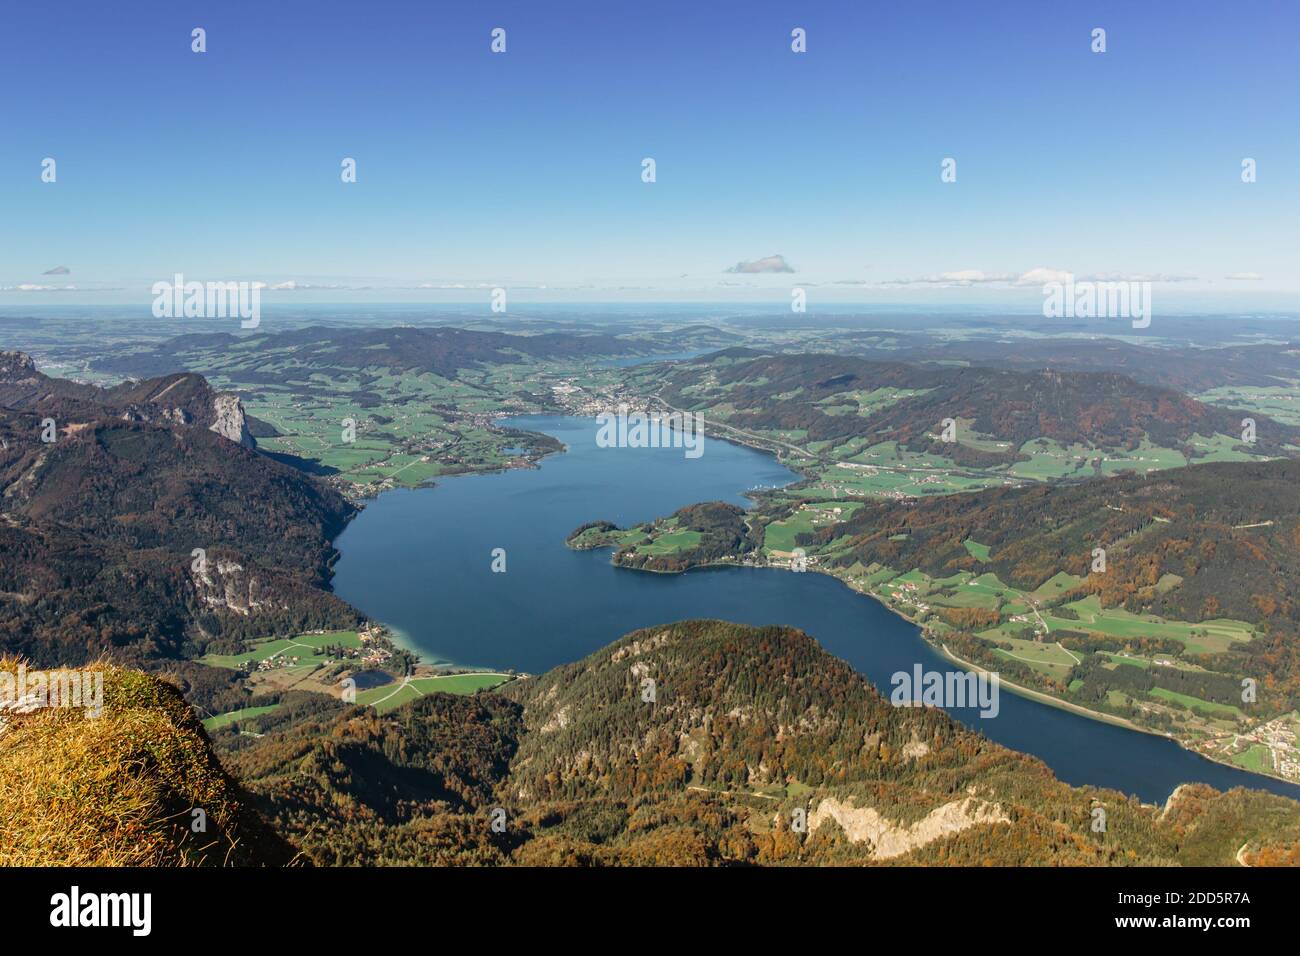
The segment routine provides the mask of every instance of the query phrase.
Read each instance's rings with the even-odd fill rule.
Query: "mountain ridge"
[[[1032,439],[1047,438],[1065,445],[1085,443],[1098,447],[1136,448],[1144,438],[1172,446],[1186,445],[1192,437],[1242,433],[1244,417],[1256,420],[1259,448],[1278,454],[1283,445],[1300,442],[1300,429],[1251,414],[1205,404],[1171,388],[1144,384],[1117,372],[934,367],[822,354],[761,354],[735,349],[699,357],[664,369],[657,396],[672,406],[708,414],[711,408],[724,408],[724,422],[740,427],[803,432],[810,443],[860,438],[876,443],[892,440],[915,450],[947,456],[959,464],[987,467],[1021,460],[1020,447]],[[1011,443],[1006,450],[973,446],[960,431],[954,441],[942,441],[938,435],[943,421],[967,422],[975,435]]]
[[[295,728],[265,717],[260,738],[233,738],[227,760],[266,814],[317,863],[518,864],[1020,864],[1105,865],[1197,863],[1232,865],[1243,842],[1249,858],[1284,858],[1300,832],[1300,803],[1255,791],[1184,787],[1169,802],[1178,814],[1099,788],[1066,786],[1037,759],[1007,750],[956,723],[939,709],[891,706],[864,678],[800,631],[701,620],[636,630],[577,662],[459,701],[430,696],[380,717],[350,708]],[[1106,832],[1092,830],[1098,806],[1105,809]],[[811,826],[804,832],[797,823],[800,808]]]
[[[218,433],[217,396],[200,376],[186,374],[104,390],[29,376],[32,366],[8,353],[9,369],[0,393],[18,406],[0,406],[0,483],[3,512],[0,532],[0,642],[41,663],[73,664],[108,652],[132,660],[183,656],[209,640],[238,640],[281,628],[356,624],[358,614],[326,590],[335,553],[331,542],[356,511],[343,497],[313,479]]]
[[[0,352],[0,406],[41,412],[43,417],[91,418],[105,409],[126,421],[185,425],[197,423],[233,442],[252,449],[256,444],[238,396],[232,393],[215,391],[201,375],[189,372],[176,372],[156,378],[125,382],[107,389],[50,377],[40,372],[31,356],[19,351]]]

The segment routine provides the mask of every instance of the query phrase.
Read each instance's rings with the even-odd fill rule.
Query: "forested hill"
[[[124,420],[183,425],[200,425],[249,448],[256,445],[238,398],[235,394],[215,392],[201,375],[177,373],[156,378],[128,382],[106,389],[47,376],[38,371],[31,357],[22,352],[0,351],[0,407],[38,412],[40,416],[73,421],[86,421],[109,414]]]
[[[1300,460],[1282,459],[1267,462],[1211,463],[1164,471],[1145,477],[1129,476],[1065,485],[990,490],[897,503],[867,502],[846,520],[814,532],[807,541],[840,540],[841,562],[874,561],[943,576],[972,567],[996,572],[1003,581],[1030,592],[1061,571],[1086,577],[1081,589],[1101,596],[1104,604],[1120,603],[1178,620],[1231,617],[1297,633],[1300,624]],[[1106,573],[1089,576],[1095,547],[1107,549]],[[978,561],[962,543],[969,538],[989,545],[989,559]],[[1155,585],[1166,573],[1182,578],[1177,587],[1156,590]]]
[[[1084,579],[1055,600],[1095,593],[1103,605],[1190,623],[1225,618],[1257,624],[1261,639],[1232,646],[1218,667],[1233,673],[1268,675],[1280,697],[1300,697],[1300,460],[1283,459],[1265,462],[1211,463],[1159,472],[1146,477],[1129,476],[1065,485],[990,490],[897,503],[865,503],[846,520],[800,537],[810,548],[835,542],[830,563],[838,567],[881,565],[905,569],[917,568],[937,578],[963,571],[995,573],[1001,581],[1030,593],[1061,572]],[[970,539],[988,546],[987,559],[978,558],[963,544]],[[1094,548],[1105,550],[1105,573],[1093,572]]]
[[[263,737],[229,736],[229,763],[271,821],[315,861],[326,864],[821,864],[830,863],[1122,865],[1233,864],[1239,847],[1251,863],[1293,861],[1300,830],[1300,804],[1260,792],[1183,787],[1167,808],[1144,806],[1113,791],[1067,787],[1036,760],[1007,750],[957,725],[941,711],[892,706],[859,675],[799,631],[776,627],[756,628],[716,621],[690,621],[634,632],[586,659],[472,698],[432,695],[383,716],[355,708],[322,710],[296,723],[272,714],[255,723]],[[1106,832],[1091,829],[1097,807],[1106,810]]]
[[[278,633],[291,627],[346,625],[357,621],[356,613],[325,591],[333,539],[354,511],[337,492],[222,435],[184,401],[170,405],[171,396],[206,401],[214,395],[200,376],[178,376],[163,382],[146,382],[104,391],[82,386],[46,385],[14,399],[22,408],[0,407],[0,483],[4,500],[0,534],[0,649],[19,652],[38,664],[75,664],[103,653],[133,661],[186,654],[208,641]]]
[[[937,339],[920,333],[846,332],[841,339],[853,354],[879,361],[897,361],[930,366],[963,365],[1031,371],[1046,368],[1074,371],[1117,372],[1144,383],[1194,393],[1225,386],[1287,387],[1294,377],[1300,343],[1289,341],[1266,344],[1166,345],[1138,344],[1108,337],[1056,337],[1029,338],[1015,333],[1006,337]]]
[[[393,372],[431,372],[451,379],[462,369],[540,359],[589,358],[637,353],[636,344],[607,334],[546,333],[526,335],[442,327],[403,327],[368,329],[349,329],[314,326],[291,331],[237,336],[227,333],[184,335],[143,351],[105,358],[96,363],[96,369],[131,376],[163,375],[193,366],[195,356],[214,349],[228,355],[235,348],[242,361],[241,381],[258,382],[259,369],[265,368],[269,381],[278,382],[282,376],[271,371],[290,358],[296,364],[343,369],[385,368]]]
[[[1283,446],[1300,441],[1300,430],[1259,416],[1204,404],[1172,389],[1144,385],[1117,373],[922,367],[831,355],[756,355],[746,350],[729,350],[668,367],[656,382],[658,397],[675,407],[705,412],[720,411],[728,425],[767,432],[797,432],[807,444],[865,438],[874,443],[892,441],[914,450],[950,456],[960,463],[987,466],[1016,461],[1023,443],[1044,438],[1065,446],[1078,444],[1099,448],[1136,448],[1145,440],[1162,447],[1184,448],[1196,437],[1223,435],[1239,441],[1246,416],[1256,419],[1256,442],[1238,447],[1241,454],[1285,453]],[[959,424],[955,444],[940,441],[941,422],[948,418]]]

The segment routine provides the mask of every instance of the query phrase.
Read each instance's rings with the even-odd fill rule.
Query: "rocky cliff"
[[[233,393],[216,392],[200,374],[180,373],[125,383],[106,389],[47,376],[38,370],[31,356],[19,351],[0,351],[0,405],[62,419],[85,419],[109,412],[126,421],[173,425],[200,425],[246,448],[256,448],[240,399]]]

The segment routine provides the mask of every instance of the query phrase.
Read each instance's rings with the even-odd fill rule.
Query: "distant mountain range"
[[[462,369],[530,360],[611,356],[645,353],[637,344],[608,334],[547,333],[524,335],[443,327],[399,327],[376,329],[348,329],[316,326],[279,333],[238,336],[228,333],[183,335],[142,351],[105,357],[94,363],[98,370],[133,377],[163,375],[192,367],[194,354],[212,350],[236,354],[241,361],[241,379],[246,382],[282,381],[280,372],[259,373],[260,366],[282,362],[291,355],[296,363],[343,369],[385,368],[395,372],[428,371],[451,379]]]
[[[1144,345],[1101,336],[975,337],[936,342],[932,337],[911,333],[845,332],[840,340],[847,351],[873,360],[928,365],[964,365],[1027,371],[1050,368],[1066,371],[1118,372],[1145,384],[1197,393],[1225,386],[1285,387],[1295,380],[1300,361],[1300,343],[1293,339],[1290,325],[1279,330],[1283,343],[1202,346],[1154,344]]]
[[[1194,436],[1241,436],[1244,417],[1256,420],[1256,441],[1239,447],[1242,454],[1278,455],[1300,440],[1300,430],[1261,416],[1205,404],[1172,389],[1141,384],[1126,376],[1110,373],[924,367],[823,354],[766,354],[747,349],[730,349],[666,367],[655,381],[657,396],[674,407],[718,415],[730,426],[773,432],[799,431],[805,444],[860,439],[897,442],[910,449],[945,456],[962,465],[984,468],[1017,461],[1022,444],[1041,437],[1068,446],[1076,443],[1099,449],[1135,449],[1145,440],[1162,447],[1185,448],[1191,458],[1199,453],[1189,444]],[[958,422],[955,442],[940,440],[944,420]]]

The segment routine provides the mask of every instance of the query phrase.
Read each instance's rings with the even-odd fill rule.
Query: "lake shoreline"
[[[789,486],[801,479],[769,452],[754,457],[776,467],[731,463],[729,455],[761,452],[735,440],[719,443],[735,450],[683,485],[674,457],[611,456],[593,450],[590,416],[554,415],[511,423],[562,440],[562,445],[547,456],[553,467],[536,469],[544,480],[507,473],[485,476],[486,482],[445,482],[442,496],[382,496],[370,505],[366,530],[343,542],[351,564],[338,591],[353,605],[402,634],[402,643],[427,662],[434,655],[443,666],[473,660],[477,669],[500,671],[513,668],[538,674],[573,661],[638,628],[679,620],[713,617],[758,625],[778,621],[819,637],[818,642],[879,688],[922,647],[931,668],[951,659],[907,613],[826,568],[812,567],[872,601],[859,612],[848,592],[815,587],[812,604],[801,603],[805,587],[767,586],[753,593],[744,576],[723,575],[717,584],[667,585],[687,570],[731,568],[757,575],[784,567],[736,560],[714,560],[679,571],[652,571],[644,577],[666,583],[621,587],[613,583],[626,570],[608,559],[571,563],[549,548],[578,555],[564,543],[571,530],[595,516],[628,528],[701,501],[729,500],[744,507],[748,489]],[[1071,784],[1110,787],[1154,801],[1180,782],[1203,781],[1223,791],[1236,786],[1271,789],[1297,799],[1292,781],[1207,757],[1204,771],[1182,764],[1204,755],[1169,737],[1046,695],[1012,692],[1025,706],[1044,705],[1061,718],[1014,721],[1006,732],[980,727],[960,712],[949,715],[1007,748],[1036,756]],[[1142,731],[1139,739],[1179,743],[1167,751],[1114,740],[1105,745],[1135,751],[1129,763],[1098,759],[1096,747],[1079,749],[1089,735],[1086,726]],[[486,574],[488,552],[500,544],[510,548],[511,570],[524,576],[502,591],[503,577]],[[571,616],[557,616],[556,608],[573,602],[560,593],[582,593],[590,587],[600,594]],[[847,629],[878,618],[882,643],[863,644]],[[1065,718],[1081,721],[1076,729],[1061,725],[1054,734],[1026,727],[1052,727]],[[455,557],[483,549],[482,576],[477,562]],[[1224,778],[1220,772],[1235,772],[1241,779]],[[534,627],[519,628],[535,614]],[[431,605],[426,592],[445,603]]]
[[[1171,741],[1186,753],[1225,767],[1265,779],[1291,784],[1296,782],[1280,776],[1260,772],[1204,753],[1189,746],[1177,736],[1142,726],[1119,716],[1096,711],[1005,679],[998,674],[999,685],[1025,698],[1101,723]],[[890,605],[872,592],[860,590],[840,576],[828,571],[809,569],[837,581],[854,594],[871,599],[887,611],[917,628],[919,639],[952,663],[969,672],[980,674],[996,673],[959,657],[944,644],[928,637],[922,624],[903,611]],[[614,562],[611,555],[611,565],[621,570],[671,576],[689,573],[698,570],[749,568],[783,571],[791,570],[777,565],[750,565],[731,560],[719,560],[700,563],[681,570],[627,567]],[[613,550],[613,546],[602,546],[590,550],[605,548]]]
[[[1276,774],[1266,773],[1203,753],[1175,735],[1143,726],[1123,717],[1091,709],[1043,691],[1017,684],[999,676],[999,682],[1013,692],[1042,704],[1102,723],[1172,741],[1187,753],[1228,768],[1248,773],[1260,778],[1293,784],[1297,782]],[[971,673],[993,673],[979,665],[964,660],[950,651],[947,646],[929,635],[922,622],[882,599],[880,595],[856,587],[846,578],[829,570],[814,567],[808,569],[837,580],[855,594],[870,598],[886,610],[917,628],[919,638],[946,659]],[[619,564],[611,554],[611,564],[621,570],[666,575],[682,574],[697,569],[754,567],[778,570],[793,570],[779,565],[748,564],[732,559],[722,559],[699,563],[683,569],[634,568]],[[783,461],[778,453],[769,448],[749,444],[731,436],[714,436],[729,443],[771,456],[778,463],[807,479],[807,475]],[[613,545],[602,545],[589,550],[608,548],[618,553]],[[588,550],[576,548],[566,539],[565,545],[576,550]]]

